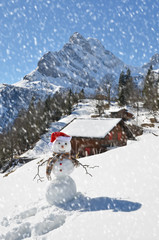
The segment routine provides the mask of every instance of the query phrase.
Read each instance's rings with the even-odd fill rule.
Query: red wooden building
[[[72,154],[77,155],[78,153],[79,157],[81,157],[89,155],[91,155],[99,153],[104,152],[113,147],[122,146],[126,145],[129,138],[134,139],[134,138],[131,132],[126,125],[122,119],[118,118],[110,118],[96,119],[92,119],[88,118],[90,119],[75,119],[62,129],[61,131],[71,136],[72,136],[71,145],[72,143]]]

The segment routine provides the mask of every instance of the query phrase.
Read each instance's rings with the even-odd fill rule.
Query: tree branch
[[[89,176],[93,177],[92,174],[91,174],[88,172],[87,168],[92,168],[92,169],[100,166],[94,166],[90,167],[89,165],[83,164],[79,162],[78,164],[84,168],[86,172],[86,174],[91,175]]]
[[[48,160],[43,161],[43,159],[41,160],[37,163],[38,165],[37,173],[34,177],[33,180],[35,180],[38,176],[37,183],[39,181],[43,182],[42,181],[45,181],[43,180],[44,178],[45,177],[41,177],[39,171],[40,171],[40,167],[44,165],[44,162],[45,164]]]
[[[159,137],[159,135],[156,134],[152,132],[153,135],[157,137],[158,135]]]
[[[87,168],[92,168],[92,169],[96,167],[100,167],[98,166],[94,166],[90,167],[89,165],[85,164],[83,164],[76,159],[77,158],[71,157],[72,161],[73,161],[75,166],[78,167],[79,165],[83,167],[85,169],[86,173],[87,174],[91,176],[92,178],[92,175],[88,172]]]

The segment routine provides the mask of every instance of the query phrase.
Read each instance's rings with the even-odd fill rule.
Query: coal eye
[[[57,143],[60,145],[60,142]]]
[[[67,143],[64,144],[67,145]]]

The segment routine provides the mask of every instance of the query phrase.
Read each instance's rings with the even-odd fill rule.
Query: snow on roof
[[[121,110],[128,111],[126,108],[116,108],[114,109],[113,109],[109,112],[114,113],[121,111]]]
[[[74,119],[72,122],[62,129],[62,133],[63,132],[73,137],[84,137],[99,138],[103,138],[118,124],[121,120],[121,118],[108,118],[106,119]]]

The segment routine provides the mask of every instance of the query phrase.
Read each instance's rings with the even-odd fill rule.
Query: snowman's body
[[[70,155],[71,147],[71,145],[70,140],[65,137],[58,137],[53,143],[52,149],[53,148],[54,153],[52,158],[50,158],[50,159],[47,166],[46,173],[49,180],[50,176],[50,175],[52,171],[55,177],[56,177],[49,185],[46,192],[46,198],[48,202],[52,205],[57,205],[63,203],[65,203],[70,200],[73,199],[76,194],[76,185],[72,178],[69,176],[73,171],[75,166],[77,166],[77,161],[73,160]]]
[[[65,157],[63,158],[62,156],[61,159],[59,158],[54,165],[53,170],[54,175],[57,177],[61,177],[70,175],[73,171],[74,169],[74,165],[71,160]]]

